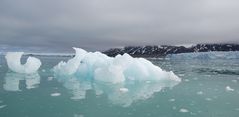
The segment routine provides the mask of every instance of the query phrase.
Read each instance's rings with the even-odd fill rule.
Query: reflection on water
[[[154,93],[159,92],[163,89],[166,88],[173,88],[176,84],[177,86],[178,82],[162,81],[157,81],[159,82],[153,81],[147,81],[143,82],[135,81],[129,81],[124,83],[116,84],[107,83],[92,81],[90,81],[79,79],[75,77],[68,78],[68,77],[63,78],[61,77],[62,78],[57,78],[59,82],[62,82],[64,86],[65,87],[71,91],[72,95],[71,99],[78,100],[85,99],[86,97],[86,92],[89,90],[94,90],[96,96],[106,95],[109,101],[113,104],[114,104],[126,107],[131,105],[131,104],[140,100],[146,100],[152,97]]]
[[[6,73],[6,75],[4,79],[5,79],[5,82],[3,86],[4,90],[9,91],[21,91],[20,88],[20,81],[25,81],[26,87],[28,89],[37,88],[40,83],[40,77],[38,73],[30,74],[23,74],[10,72]]]

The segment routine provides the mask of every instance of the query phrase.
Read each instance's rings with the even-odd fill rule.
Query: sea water
[[[140,82],[128,82],[122,86],[122,84],[110,84],[102,82],[98,82],[90,80],[78,79],[74,77],[60,78],[56,78],[52,69],[55,66],[61,61],[70,59],[72,57],[48,56],[37,56],[43,63],[41,67],[37,73],[29,75],[14,73],[8,70],[4,56],[0,56],[0,117],[235,117],[239,115],[239,59],[171,59],[167,58],[163,59],[149,59],[153,64],[158,66],[167,71],[172,71],[183,80],[177,84],[172,84],[165,82],[154,82],[150,81]],[[23,57],[22,62],[26,61],[26,57]]]

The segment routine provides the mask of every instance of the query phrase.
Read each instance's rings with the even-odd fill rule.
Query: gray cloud
[[[119,47],[127,45],[155,45],[168,44],[172,45],[196,43],[233,42],[238,42],[239,32],[239,1],[235,0],[161,0],[119,0],[117,1],[109,0],[39,0],[0,0],[0,44],[5,44],[9,45],[26,47],[31,46],[39,46],[48,48],[65,49],[75,46],[84,48],[90,50],[100,50],[115,47]]]

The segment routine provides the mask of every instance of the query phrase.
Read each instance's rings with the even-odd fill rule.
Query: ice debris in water
[[[119,91],[123,93],[129,92],[128,91],[128,89],[126,88],[120,88]]]
[[[52,93],[51,96],[53,97],[60,96],[62,94],[60,93]]]
[[[186,109],[182,108],[178,111],[184,113],[190,112]]]
[[[41,65],[41,61],[38,59],[34,57],[28,57],[28,58],[25,64],[22,65],[21,62],[21,58],[23,54],[23,52],[8,52],[5,57],[7,62],[8,68],[13,71],[17,73],[24,73],[29,74],[34,73],[39,69]]]
[[[7,106],[8,105],[0,105],[0,109],[1,109]]]
[[[153,80],[157,81],[161,80],[166,81],[171,81],[180,82],[181,80],[180,78],[176,76],[172,71],[168,72],[164,71],[159,67],[154,65],[149,61],[143,58],[134,58],[127,54],[122,55],[118,55],[115,57],[109,57],[99,52],[93,52],[95,53],[85,51],[85,50],[78,48],[73,48],[76,52],[75,57],[65,62],[62,61],[57,65],[53,69],[56,75],[61,76],[75,76],[80,79],[81,78],[87,78],[105,82],[114,83],[121,83],[127,80],[131,80],[144,81]]]
[[[235,90],[230,87],[230,86],[226,86],[225,90],[226,88],[226,91],[233,91]]]
[[[137,101],[141,100],[145,100],[153,96],[153,94],[160,91],[165,88],[172,88],[182,80],[172,72],[168,72],[164,71],[159,67],[154,65],[149,61],[145,59],[141,58],[133,58],[127,54],[121,55],[114,57],[109,57],[99,52],[86,52],[84,49],[74,48],[76,52],[75,57],[66,62],[61,62],[55,66],[53,70],[55,74],[54,78],[63,83],[63,86],[70,90],[73,95],[70,99],[78,100],[85,99],[87,94],[87,90],[95,90],[95,94],[98,96],[103,95],[103,94],[107,96],[108,100],[114,104],[119,105],[126,107]]]

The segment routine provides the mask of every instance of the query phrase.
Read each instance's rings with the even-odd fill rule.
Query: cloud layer
[[[239,1],[235,0],[164,0],[119,0],[117,1],[111,0],[31,0],[0,0],[0,44],[25,47],[32,46],[38,46],[56,48],[68,48],[74,46],[81,47],[90,50],[100,50],[115,47],[119,47],[127,45],[157,45],[168,44],[172,45],[196,43],[233,42],[239,42],[239,12]]]

